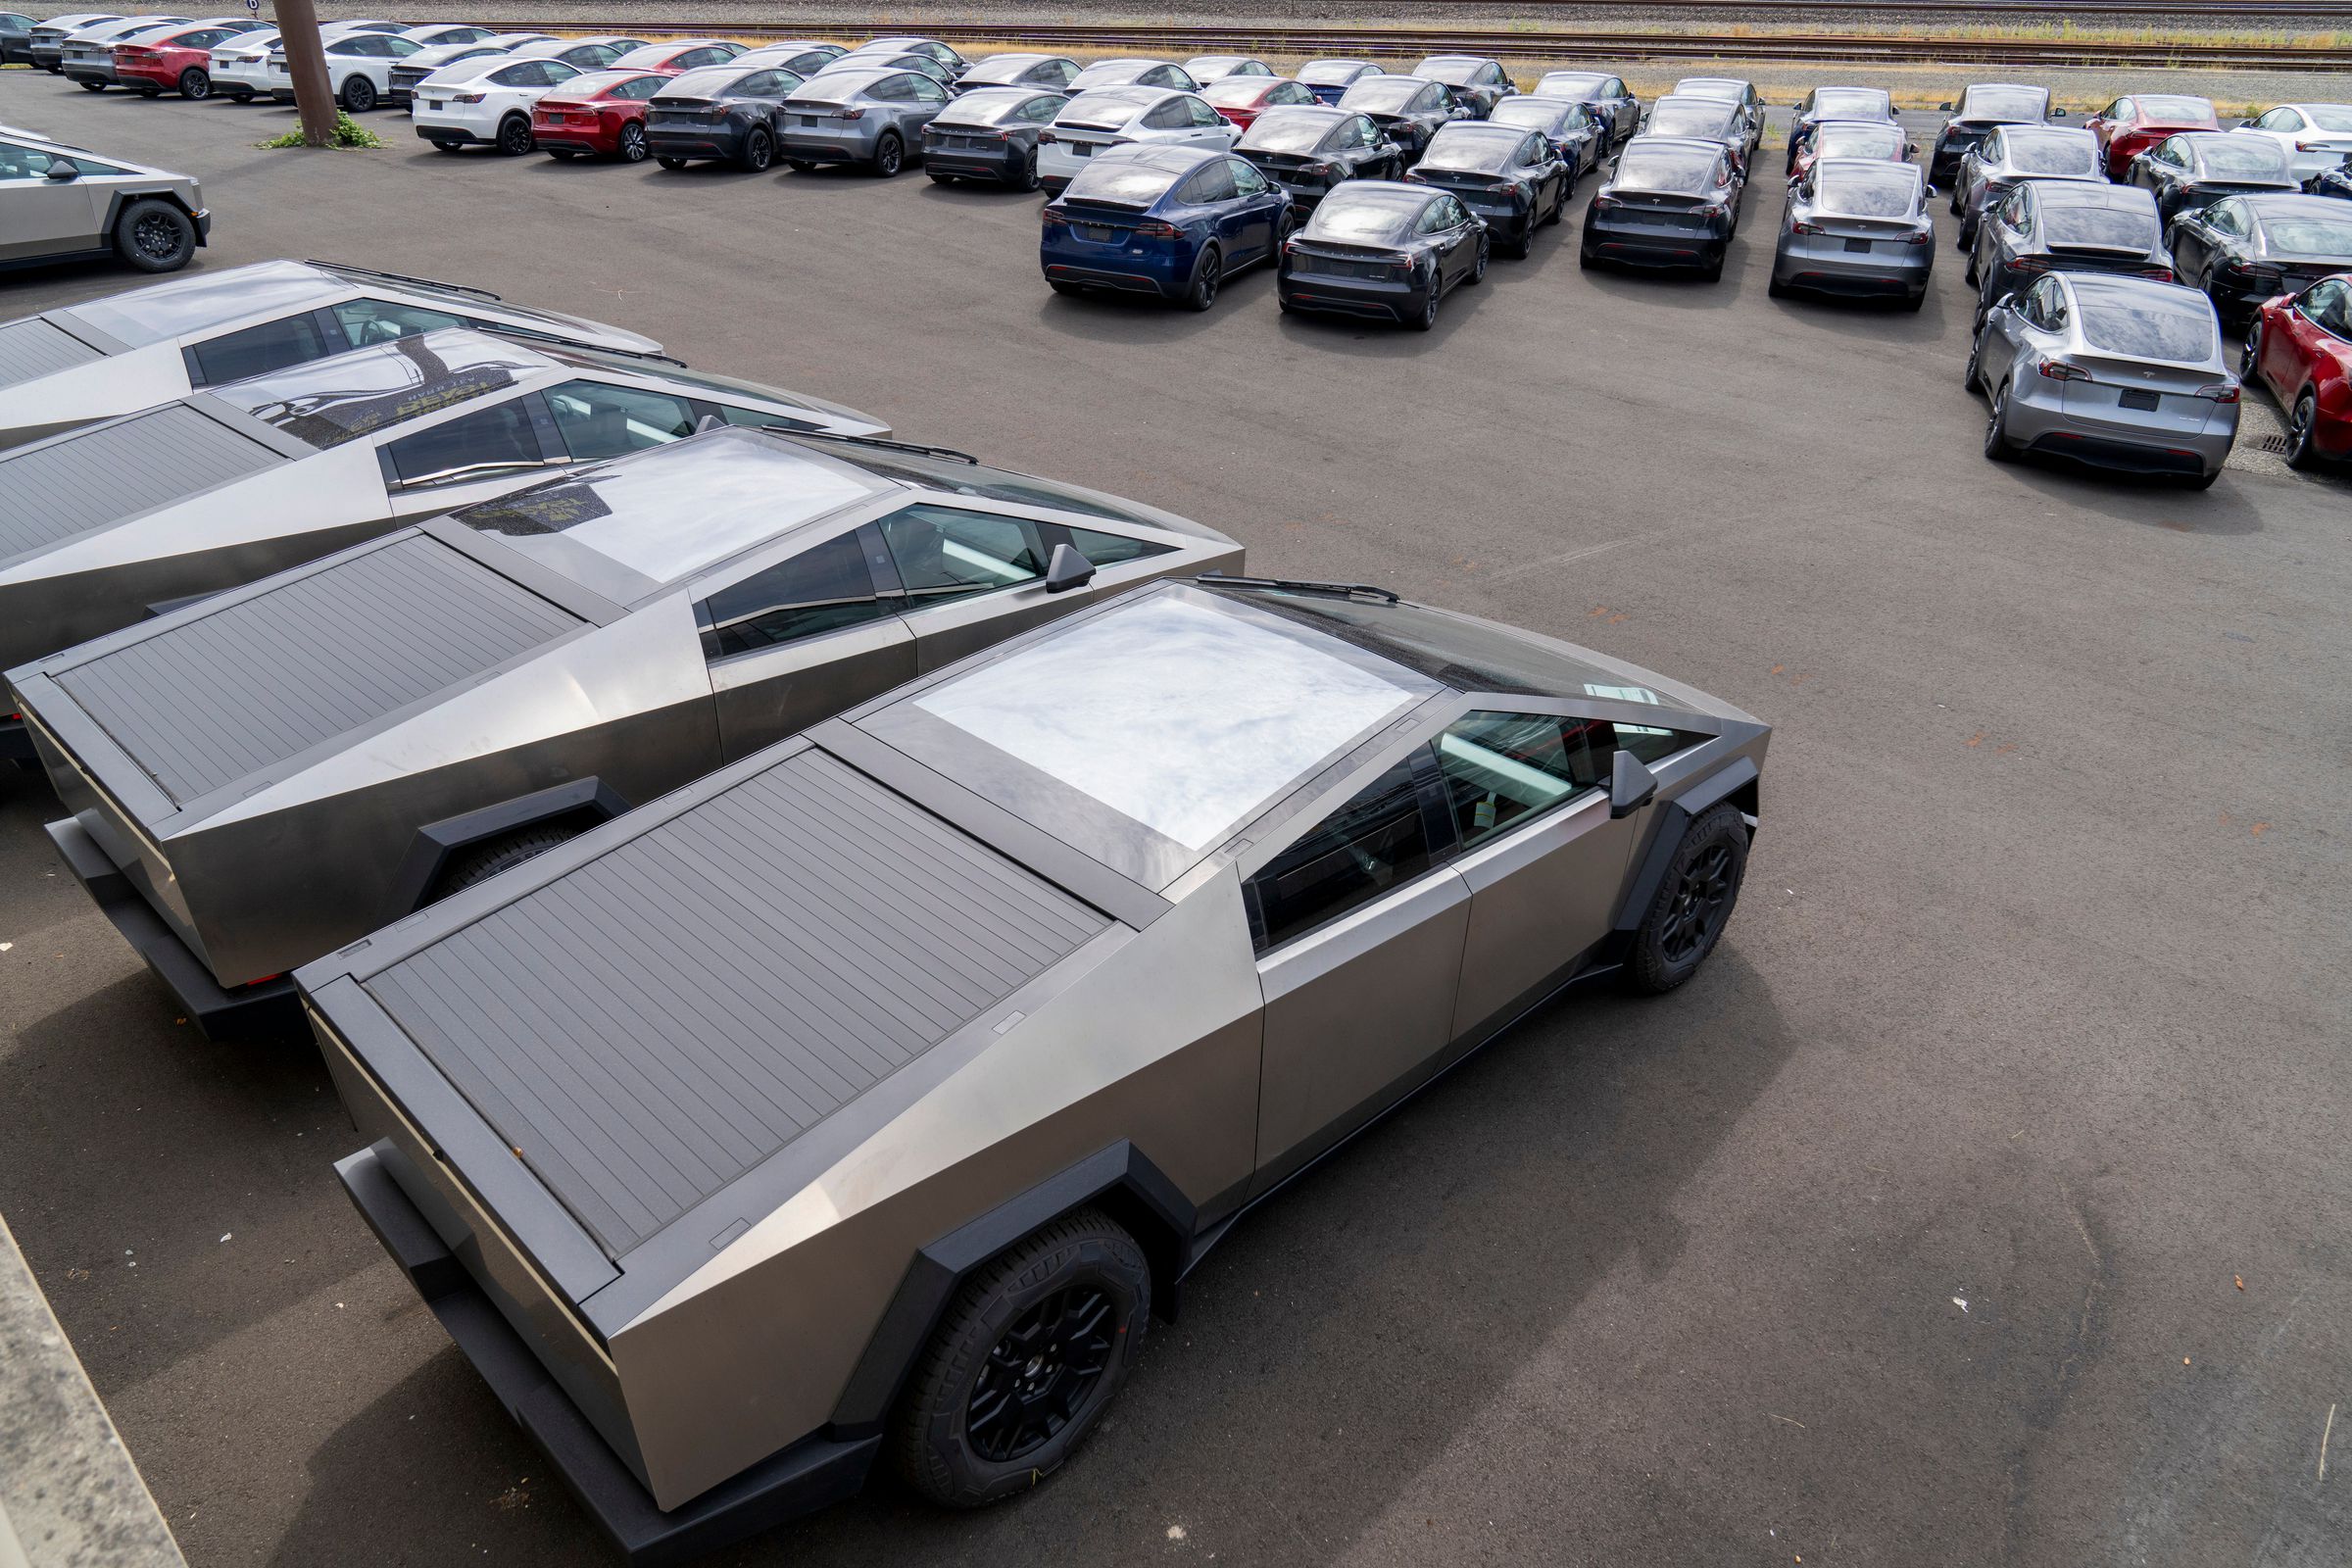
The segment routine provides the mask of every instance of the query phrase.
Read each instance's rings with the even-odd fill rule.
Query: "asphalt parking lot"
[[[979,1516],[942,1516],[883,1487],[719,1561],[1875,1564],[2340,1564],[2352,1554],[2352,1065],[2346,1062],[2352,737],[2352,487],[2296,475],[2255,448],[2278,413],[2255,391],[2232,469],[2204,494],[1983,459],[1983,402],[1960,389],[1970,305],[1948,245],[1920,315],[1766,299],[1778,181],[1760,177],[1722,284],[1578,271],[1574,220],[1448,302],[1427,336],[1277,316],[1268,274],[1236,277],[1206,317],[1048,292],[1035,265],[1036,198],[841,173],[760,175],[437,155],[381,113],[385,152],[259,152],[288,112],[88,94],[14,70],[0,74],[0,121],[199,173],[218,220],[201,268],[309,255],[461,280],[648,332],[695,365],[838,398],[928,440],[1186,512],[1244,539],[1257,572],[1365,581],[1588,643],[1731,699],[1776,725],[1756,856],[1723,949],[1690,986],[1663,1000],[1565,999],[1259,1213],[1215,1251],[1102,1430],[1051,1488]],[[354,1138],[314,1056],[198,1040],[49,853],[44,788],[0,783],[0,1203],[193,1564],[595,1563],[593,1532],[353,1214],[327,1168]],[[104,268],[0,275],[0,318],[68,303],[138,281]]]

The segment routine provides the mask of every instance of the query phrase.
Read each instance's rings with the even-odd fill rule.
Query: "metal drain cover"
[[[2290,452],[2290,444],[2286,438],[2279,436],[2265,436],[2260,439],[2260,449],[2267,453],[2283,456]]]

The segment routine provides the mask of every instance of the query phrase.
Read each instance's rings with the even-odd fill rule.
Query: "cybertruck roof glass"
[[[1046,507],[1179,532],[1188,528],[1168,514],[1121,505],[1115,497],[950,457],[935,457],[916,452],[846,442],[826,445],[827,453],[867,472],[924,488],[1019,505]],[[1205,537],[1211,531],[1194,528]]]
[[[321,274],[318,269],[299,263],[280,261],[188,276],[79,304],[55,315],[95,329],[132,349],[274,310],[292,311],[316,305],[340,291],[339,285]]]
[[[740,550],[891,487],[816,451],[748,431],[724,428],[639,453],[456,513],[454,519],[620,604],[628,604]]]
[[[1436,682],[1395,662],[1242,601],[1187,586],[1171,586],[1138,596],[1008,654],[900,698],[860,721],[867,732],[1150,889],[1165,887],[1243,823],[1373,731],[1443,689]]]
[[[242,381],[209,388],[207,394],[322,451],[515,385],[523,376],[549,368],[550,361],[518,345],[466,329],[444,329],[311,362]]]

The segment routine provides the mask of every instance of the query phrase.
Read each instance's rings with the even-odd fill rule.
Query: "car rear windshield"
[[[708,99],[722,96],[738,82],[757,73],[749,72],[730,66],[705,68],[684,73],[666,83],[659,90],[658,97],[665,99]]]
[[[984,89],[964,94],[955,100],[934,119],[933,123],[944,127],[956,125],[992,126],[1038,95],[1039,89],[1023,88]]]
[[[1238,143],[1238,150],[1289,154],[1306,154],[1315,150],[1334,124],[1345,116],[1336,111],[1317,112],[1300,109],[1288,111],[1273,111],[1258,117]]]
[[[1608,78],[1598,74],[1553,74],[1543,77],[1539,83],[1539,91],[1544,95],[1578,96],[1597,93]]]
[[[2098,172],[2096,141],[2071,132],[2045,132],[2040,134],[2007,133],[2008,163],[2023,173],[2050,175],[2090,175]]]
[[[2267,249],[2274,255],[2304,257],[2352,257],[2352,212],[2342,219],[2297,215],[2265,217],[2260,220]]]
[[[618,603],[628,603],[737,552],[888,488],[846,463],[783,440],[745,431],[720,430],[656,447],[453,514],[455,520]]]
[[[2316,105],[2303,107],[2302,112],[2315,127],[2326,131],[2340,133],[2352,133],[2352,106]]]
[[[1147,207],[1164,195],[1182,175],[1145,163],[1124,159],[1103,162],[1090,162],[1072,180],[1065,192],[1066,200],[1093,201],[1139,209]]]
[[[1822,170],[1818,177],[1815,205],[1824,211],[1857,217],[1882,218],[1904,218],[1914,216],[1921,187],[1920,179],[1910,165],[1865,163],[1856,165],[1839,165]]]
[[[615,87],[640,78],[645,73],[633,71],[599,71],[578,75],[564,81],[559,94],[550,95],[569,99],[593,99]],[[664,91],[673,90],[677,83],[664,83]]]
[[[2208,126],[2217,124],[2216,113],[2211,103],[2201,98],[2167,95],[2148,95],[2134,100],[2143,120],[2158,123]]]
[[[1432,140],[1422,162],[1422,167],[1486,174],[1497,173],[1507,168],[1526,138],[1523,128],[1511,127],[1500,133],[1476,125],[1465,124],[1444,128]]]
[[[1646,129],[1648,133],[1664,136],[1694,136],[1708,138],[1720,137],[1727,132],[1735,113],[1733,106],[1712,101],[1703,103],[1662,104],[1654,106]]]
[[[2202,297],[2191,293],[2119,288],[2079,280],[2077,288],[2082,337],[2089,345],[2104,352],[2140,359],[2197,363],[2212,359],[2218,345],[2218,329],[2212,306]]]
[[[1401,664],[1258,608],[1189,587],[1172,586],[1077,621],[1031,645],[905,697],[862,722],[878,738],[1148,887],[1162,888],[1252,817],[1442,687]]]
[[[2007,87],[1972,87],[1964,94],[1958,118],[1967,121],[2021,123],[2041,122],[2046,114],[2047,95],[2035,89]]]
[[[1011,81],[1049,57],[1037,54],[1014,54],[998,56],[981,62],[965,74],[961,81],[968,84]]]
[[[1298,70],[1296,79],[1311,84],[1334,85],[1347,83],[1365,68],[1357,62],[1320,62],[1307,65]]]
[[[1498,103],[1489,119],[1490,123],[1552,131],[1572,122],[1581,112],[1576,106],[1564,100],[1523,96],[1506,99]]]
[[[808,79],[792,92],[792,100],[821,103],[846,103],[891,73],[846,72],[824,72]]]
[[[1402,111],[1426,83],[1413,77],[1367,77],[1349,87],[1345,100],[1348,108],[1378,113],[1395,113]]]
[[[1817,156],[1824,158],[1853,158],[1895,159],[1901,155],[1905,134],[1894,125],[1855,124],[1850,122],[1823,127],[1815,137]]]
[[[1223,107],[1244,107],[1255,102],[1269,90],[1278,78],[1259,76],[1230,76],[1206,85],[1200,95],[1211,104]]]
[[[1359,189],[1344,184],[1318,206],[1302,232],[1305,238],[1369,245],[1389,245],[1403,241],[1428,201],[1420,192]]]
[[[2198,140],[2197,151],[2207,171],[2227,177],[2286,179],[2288,175],[2287,157],[2278,145],[2268,138],[2225,133]]]
[[[1637,141],[1626,148],[1611,183],[1618,188],[1672,193],[1691,193],[1705,189],[1712,177],[1718,155],[1712,149],[1643,145]]]
[[[2043,237],[2049,244],[2145,250],[2157,244],[2160,223],[2152,205],[2143,211],[2098,203],[2065,204],[2044,201],[2042,218]]]
[[[510,343],[465,330],[443,330],[416,335],[208,389],[206,394],[238,409],[314,447],[325,450],[392,426],[514,387],[523,375],[546,368],[548,362]]]
[[[1877,90],[1852,88],[1823,88],[1816,91],[1812,112],[1816,118],[1833,118],[1839,117],[1870,118],[1885,115],[1888,107],[1886,96]]]
[[[1484,64],[1483,60],[1467,57],[1429,57],[1415,67],[1410,74],[1453,85],[1467,85]]]
[[[1100,85],[1112,85],[1128,83],[1161,63],[1148,60],[1118,60],[1099,62],[1084,69],[1072,81],[1090,89]]]
[[[1056,123],[1086,128],[1120,129],[1141,111],[1157,101],[1160,89],[1088,89],[1071,98],[1056,118]]]

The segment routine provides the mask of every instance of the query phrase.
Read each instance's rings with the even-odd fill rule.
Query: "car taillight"
[[[834,117],[842,120],[855,121],[861,119],[864,113],[863,108],[855,106],[841,107],[834,111]]]
[[[2092,377],[2084,369],[2062,362],[2042,361],[2037,366],[2039,374],[2046,378],[2064,381],[2089,381]]]
[[[1040,130],[1039,139],[1040,144],[1058,144],[1060,138],[1051,129]]]
[[[2196,389],[2195,396],[2224,404],[2233,404],[2240,401],[2241,387],[2238,382],[2231,380],[2205,385]]]
[[[1180,236],[1180,230],[1172,224],[1158,220],[1146,220],[1136,224],[1134,232],[1140,237],[1172,239]]]
[[[1044,227],[1049,229],[1069,226],[1069,220],[1061,214],[1046,210],[1042,215],[1042,222]]]
[[[1791,224],[1791,232],[1800,235],[1817,236],[1823,234],[1825,230],[1822,225],[1804,220],[1797,220]]]
[[[1589,203],[1589,211],[1597,212],[1613,210],[1622,205],[1620,200],[1612,196],[1597,194]]]
[[[2140,270],[2139,275],[2154,280],[2168,282],[2176,281],[2174,270],[2168,267],[2151,267]]]
[[[478,104],[484,101],[486,95],[482,93],[458,93],[452,95],[449,101],[456,104]]]
[[[2021,256],[2014,259],[2011,265],[2013,270],[2021,271],[2042,271],[2048,270],[2050,263],[2049,258],[2036,256]]]
[[[1920,246],[1930,245],[1933,241],[1934,237],[1932,226],[1915,231],[1906,238],[1906,244]]]

